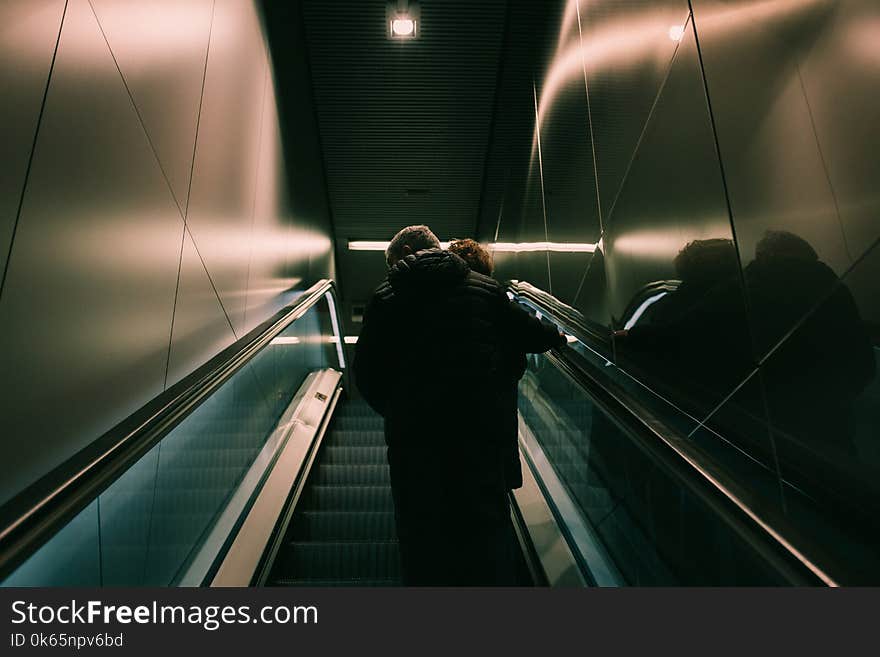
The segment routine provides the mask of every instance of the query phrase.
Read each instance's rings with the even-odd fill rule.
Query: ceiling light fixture
[[[390,243],[389,241],[352,240],[348,241],[348,249],[351,251],[385,251]],[[444,249],[448,248],[450,242],[440,242],[440,247]]]
[[[486,245],[494,252],[505,252],[514,253],[544,251],[567,253],[593,253],[597,247],[597,243],[577,243],[555,242],[527,242],[515,243],[497,242]]]
[[[390,1],[386,6],[386,33],[389,40],[410,40],[418,38],[420,30],[420,13],[418,4],[409,2],[405,0]]]
[[[391,23],[391,28],[394,36],[401,37],[407,37],[413,35],[415,28],[415,22],[409,18],[394,18]]]

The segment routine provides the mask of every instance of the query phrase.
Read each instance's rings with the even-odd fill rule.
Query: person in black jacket
[[[511,337],[504,345],[508,378],[507,402],[508,408],[504,416],[508,441],[505,447],[505,478],[509,489],[513,490],[522,487],[522,466],[519,453],[517,420],[518,404],[518,385],[527,368],[527,353],[543,353],[554,347],[559,347],[565,344],[565,338],[551,325],[545,323],[543,332],[538,331],[528,313],[518,304],[511,302],[511,323],[519,324],[522,328],[511,332]],[[473,239],[460,239],[450,243],[448,250],[462,258],[472,271],[491,277],[494,272],[494,259],[491,252]],[[523,340],[523,336],[529,336],[528,341]]]
[[[472,271],[460,257],[439,249],[439,241],[426,226],[413,226],[403,229],[391,242],[385,255],[391,270],[369,302],[356,349],[354,368],[356,383],[366,401],[384,418],[395,513],[405,583],[420,585],[500,585],[516,583],[515,545],[510,518],[505,471],[505,449],[517,418],[510,418],[508,343],[537,344],[545,342],[548,328],[526,313],[515,313],[498,281]]]

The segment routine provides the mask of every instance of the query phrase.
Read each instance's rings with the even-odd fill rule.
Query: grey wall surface
[[[880,5],[870,0],[787,2],[699,0],[566,1],[542,9],[550,24],[542,26],[527,3],[514,2],[499,107],[478,233],[483,241],[595,242],[594,254],[527,253],[497,256],[498,277],[528,280],[574,306],[607,335],[606,355],[674,410],[686,431],[709,450],[744,452],[762,475],[742,480],[765,507],[804,524],[808,535],[820,534],[841,513],[811,502],[798,506],[799,484],[815,499],[845,501],[848,508],[875,509],[880,500],[875,482],[880,468],[880,384],[876,375],[880,340],[880,219],[878,158],[880,97],[876,94],[880,43],[869,35],[880,19]],[[655,332],[636,328],[627,336],[617,335],[654,282],[683,281],[678,290],[644,316]],[[682,265],[685,246],[697,242],[704,280]],[[767,230],[791,233],[770,250]],[[879,535],[873,521],[862,519],[860,531]]]
[[[3,276],[0,294],[0,371],[2,375],[1,503],[31,484],[283,306],[295,291],[333,273],[332,239],[312,124],[295,125],[299,138],[279,119],[278,83],[258,3],[234,0],[188,0],[171,3],[160,0],[10,0],[0,5],[0,129],[4,152],[0,173],[0,254]],[[312,117],[310,90],[301,75],[294,91],[302,116]],[[291,161],[317,172],[309,186],[296,187]],[[305,60],[302,43],[288,39],[289,61]]]

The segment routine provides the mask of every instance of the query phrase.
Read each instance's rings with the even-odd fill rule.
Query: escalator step
[[[370,407],[369,405],[364,402],[349,400],[337,411],[337,416],[342,417],[362,416],[367,417],[379,417]]]
[[[299,513],[292,525],[292,541],[314,540],[318,541],[365,541],[369,540],[388,541],[397,539],[393,512],[310,511]]]
[[[357,414],[373,416],[378,416],[364,400],[354,399],[350,399],[342,406],[341,411],[342,415],[349,414]]]
[[[384,420],[380,417],[375,415],[373,416],[363,416],[341,417],[334,419],[333,430],[358,431],[383,431],[384,425]]]
[[[317,588],[326,587],[390,587],[401,586],[401,581],[398,579],[367,579],[357,578],[353,579],[325,580],[323,579],[280,579],[274,582],[273,585],[287,587],[313,587]]]
[[[384,464],[380,465],[373,464],[363,465],[346,465],[327,463],[321,463],[313,474],[315,484],[356,486],[361,485],[390,485],[389,466]]]
[[[380,447],[365,447],[328,445],[322,450],[321,463],[333,464],[354,465],[384,464],[387,463],[386,449],[384,446]]]
[[[330,431],[325,438],[289,527],[284,545],[273,568],[273,584],[281,586],[400,586],[399,555],[382,419],[363,402],[346,402],[336,411]]]
[[[357,512],[372,511],[382,511],[393,512],[393,504],[390,487],[386,486],[343,486],[311,485],[306,492],[303,502],[303,510],[332,511],[353,511]]]
[[[383,431],[363,431],[363,432],[343,430],[333,431],[323,440],[325,445],[344,446],[383,447],[386,445]]]
[[[398,546],[396,541],[376,542],[372,541],[350,542],[293,542],[284,547],[283,570],[278,579],[297,579],[301,577],[310,579],[329,580],[359,579],[380,580],[395,579],[399,577],[400,570]]]

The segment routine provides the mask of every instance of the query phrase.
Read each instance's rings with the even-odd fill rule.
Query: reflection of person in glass
[[[767,358],[762,367],[771,419],[776,428],[809,448],[835,452],[840,456],[854,456],[852,406],[855,399],[873,377],[875,365],[871,343],[852,295],[830,267],[823,263],[809,243],[797,235],[782,231],[768,231],[756,246],[754,260],[744,270],[754,327],[754,338],[759,355]]]
[[[743,306],[738,257],[732,240],[717,238],[691,241],[682,248],[674,259],[675,274],[681,280],[678,286],[648,308],[628,330],[615,332],[618,362],[648,381],[653,388],[692,414],[703,417],[720,403],[731,390],[747,376],[753,364],[748,348],[748,335]],[[682,505],[680,492],[659,472],[655,463],[620,439],[618,430],[601,414],[593,414],[590,468],[602,474],[614,497],[623,501],[638,517],[639,524],[651,528],[653,542],[661,553],[676,561],[682,533],[688,531],[691,548],[711,536],[697,515],[689,515]],[[683,568],[694,576],[700,571],[701,558],[712,554],[713,546],[708,543],[696,550]]]
[[[748,350],[737,255],[732,241],[728,239],[707,239],[691,241],[675,256],[674,267],[681,282],[677,289],[656,302],[629,331],[616,331],[618,350],[629,367],[642,371],[670,393],[697,412],[709,409],[747,375],[752,364]]]

